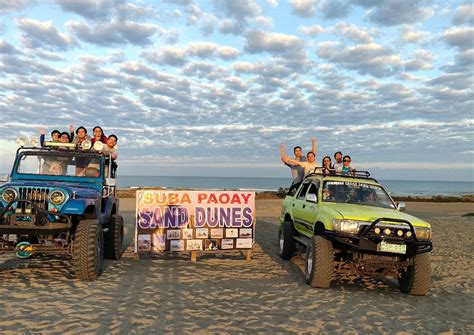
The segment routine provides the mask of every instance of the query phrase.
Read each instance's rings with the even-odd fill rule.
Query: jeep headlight
[[[11,188],[6,188],[2,193],[2,197],[3,201],[7,202],[8,203],[17,197],[18,194],[17,193],[15,189]]]
[[[65,193],[59,190],[56,190],[49,194],[49,199],[53,205],[59,205],[63,203],[65,199]]]
[[[417,240],[431,240],[432,236],[431,228],[423,227],[414,227]]]
[[[370,224],[370,222],[364,221],[353,220],[343,219],[333,219],[333,229],[337,231],[341,231],[342,232],[355,234],[358,233],[360,225],[361,226]]]

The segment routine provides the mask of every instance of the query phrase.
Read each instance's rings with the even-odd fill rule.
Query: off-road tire
[[[104,248],[102,228],[97,220],[81,220],[77,227],[73,244],[73,267],[76,277],[82,280],[94,280],[98,278],[102,272],[103,268],[103,256]]]
[[[334,270],[334,251],[332,243],[321,236],[313,236],[309,241],[306,249],[305,272],[305,282],[313,287],[328,288],[331,283]]]
[[[415,256],[412,261],[412,264],[408,266],[407,270],[401,272],[398,278],[399,286],[401,291],[413,295],[426,295],[429,290],[431,283],[431,264],[430,257],[429,253],[424,253]]]
[[[280,226],[278,235],[279,247],[279,254],[282,259],[286,260],[290,260],[293,256],[295,252],[296,248],[296,243],[293,237],[296,235],[296,231],[291,221],[284,221]]]
[[[104,254],[106,259],[120,260],[122,251],[122,244],[124,232],[123,217],[120,215],[112,215],[109,226],[109,230],[105,236]]]

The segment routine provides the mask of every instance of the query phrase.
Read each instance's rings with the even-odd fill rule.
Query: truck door
[[[306,206],[307,205],[305,199],[306,194],[311,184],[311,180],[307,180],[309,181],[304,182],[298,190],[292,205],[293,206],[292,210],[294,223],[296,229],[301,233],[306,235],[307,231],[308,231],[308,227],[306,227],[306,223],[303,219]]]

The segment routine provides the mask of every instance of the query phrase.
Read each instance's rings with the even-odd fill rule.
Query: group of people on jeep
[[[321,168],[322,173],[330,175],[346,175],[356,172],[351,166],[351,158],[348,154],[343,156],[341,151],[337,151],[334,155],[335,162],[333,163],[330,156],[326,156],[322,159],[322,163],[320,166],[316,161],[317,141],[314,137],[311,139],[312,145],[312,149],[306,155],[306,157],[302,155],[302,150],[301,146],[294,146],[294,158],[289,158],[285,152],[285,144],[281,144],[281,159],[283,163],[291,169],[293,180],[290,190],[298,187],[303,180],[305,176],[315,171],[316,168]]]
[[[51,138],[50,142],[67,143],[73,143],[77,149],[87,150],[92,149],[99,152],[103,155],[112,159],[112,173],[114,174],[117,165],[115,161],[118,157],[117,146],[118,137],[114,134],[106,136],[100,126],[95,126],[93,129],[93,137],[89,136],[85,127],[81,126],[75,129],[73,125],[69,125],[69,132],[61,132],[56,129],[51,132]],[[46,162],[45,166],[48,171],[45,171],[45,173],[57,175],[66,173],[65,172],[60,162],[52,161],[54,162]],[[84,158],[81,159],[77,158],[76,167],[76,176],[87,175],[86,171],[91,164],[90,162],[86,162]],[[42,147],[45,146],[45,129],[40,127],[40,143]],[[97,170],[97,165],[95,162],[92,167]],[[83,144],[87,142],[89,142],[88,147]],[[96,145],[96,142],[100,142],[101,145]]]

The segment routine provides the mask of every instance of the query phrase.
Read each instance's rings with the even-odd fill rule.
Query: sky
[[[317,162],[339,150],[351,156],[353,168],[370,171],[377,179],[474,181],[474,74],[474,7],[472,1],[378,0],[204,0],[129,1],[125,0],[0,0],[0,172],[10,172],[19,136],[38,136],[39,128],[66,130],[70,124],[86,127],[91,134],[93,126],[100,125],[106,133],[118,135],[119,174],[127,175],[290,177],[290,171],[280,161],[280,145],[284,142],[288,156],[298,144],[306,152],[311,149],[311,137],[317,138]]]

